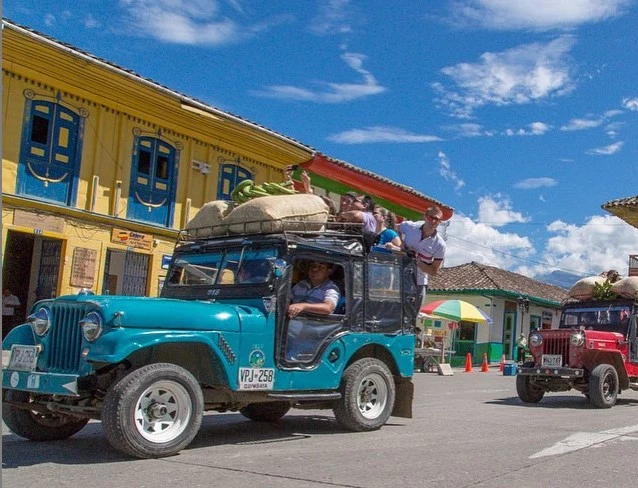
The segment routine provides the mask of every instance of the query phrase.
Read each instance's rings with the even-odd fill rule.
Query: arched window
[[[81,135],[83,131],[84,118],[59,103],[48,101],[27,99],[25,107],[25,115],[23,125],[16,193],[59,202],[73,207],[76,201],[81,151]]]
[[[179,151],[173,146],[157,137],[141,136],[136,136],[132,161],[130,185],[130,191],[128,199],[127,218],[163,225],[167,227],[171,225],[174,211],[178,159]]]
[[[248,179],[252,179],[252,173],[246,169],[236,164],[221,164],[220,167],[219,180],[217,194],[217,200],[231,200],[231,193],[240,182]]]

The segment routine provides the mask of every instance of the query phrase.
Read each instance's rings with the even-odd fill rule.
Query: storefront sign
[[[97,250],[79,247],[74,249],[71,274],[71,286],[87,288],[92,288],[94,284],[97,255]]]
[[[112,232],[111,242],[125,245],[129,247],[151,251],[153,247],[153,236],[148,234],[144,234],[131,231],[114,228]]]
[[[44,231],[47,231],[59,233],[64,233],[65,223],[64,219],[62,218],[50,215],[39,214],[18,209],[14,210],[13,225],[32,228],[36,234],[40,234]]]

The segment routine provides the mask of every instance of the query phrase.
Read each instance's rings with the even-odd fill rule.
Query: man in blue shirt
[[[291,303],[288,310],[288,314],[290,318],[296,317],[299,313],[306,312],[325,315],[331,314],[335,309],[339,300],[340,292],[336,284],[329,278],[333,270],[333,265],[323,262],[314,261],[310,263],[308,271],[308,278],[301,281],[294,286],[291,291]]]

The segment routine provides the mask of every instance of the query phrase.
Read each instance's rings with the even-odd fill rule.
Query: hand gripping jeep
[[[538,403],[546,392],[567,391],[573,388],[581,392],[598,408],[610,408],[616,403],[618,394],[628,388],[638,391],[638,351],[637,320],[638,306],[633,300],[618,299],[614,300],[567,303],[563,306],[559,329],[534,331],[530,334],[528,342],[534,361],[525,363],[517,370],[516,387],[519,398],[525,403]]]
[[[3,343],[3,420],[14,433],[33,441],[60,440],[76,434],[92,419],[100,419],[108,442],[126,455],[142,458],[168,457],[186,447],[197,434],[205,410],[238,412],[252,421],[277,421],[293,407],[303,409],[332,409],[338,422],[351,431],[366,431],[380,428],[390,416],[411,417],[413,391],[414,325],[418,311],[414,261],[403,255],[365,250],[362,235],[340,229],[329,229],[314,233],[292,232],[185,239],[177,243],[160,298],[80,294],[36,302],[26,323],[12,330]],[[301,314],[290,320],[288,313],[292,285],[302,279],[311,260],[334,263],[332,279],[342,294],[336,309],[331,315]]]

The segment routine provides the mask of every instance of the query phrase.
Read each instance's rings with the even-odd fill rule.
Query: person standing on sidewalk
[[[16,312],[16,308],[20,306],[20,301],[12,292],[9,288],[5,287],[2,291],[2,338],[3,340],[11,329],[15,326]]]
[[[524,333],[522,331],[516,342],[517,346],[517,359],[519,363],[524,363],[525,361],[525,350],[527,346],[527,339]]]

